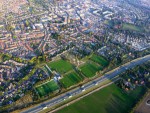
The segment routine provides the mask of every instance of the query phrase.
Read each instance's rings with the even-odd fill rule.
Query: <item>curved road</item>
[[[55,98],[41,104],[35,106],[27,110],[22,112],[23,113],[37,113],[49,107],[51,107],[58,104],[62,102],[68,98],[69,98],[76,95],[80,94],[85,90],[89,89],[102,82],[103,81],[114,78],[115,77],[121,73],[127,70],[136,66],[144,63],[148,61],[150,61],[150,55],[147,55],[147,56],[136,59],[121,66],[105,74],[105,75],[98,78],[84,85],[84,87],[80,88],[82,87],[79,87],[75,89],[63,94],[58,97]],[[43,104],[44,104],[45,107],[43,107]]]

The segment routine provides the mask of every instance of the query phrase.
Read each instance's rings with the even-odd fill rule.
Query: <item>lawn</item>
[[[132,24],[130,24],[124,23],[122,27],[122,29],[127,30],[135,31],[139,32],[143,31],[143,29],[139,27]]]
[[[135,31],[140,32],[144,32],[145,30],[143,26],[137,26],[133,24],[127,23],[123,23],[122,26],[121,30],[122,29],[123,30]],[[104,23],[109,26],[112,27],[114,27],[116,25],[113,21],[109,20],[111,21],[105,21]]]
[[[58,60],[53,62],[48,63],[48,65],[51,69],[56,71],[60,73],[61,74],[63,74],[73,69],[72,64],[67,61],[60,59],[62,60]]]
[[[113,84],[109,86],[100,90],[99,91],[92,94],[70,105],[69,106],[62,109],[56,112],[59,113],[126,113],[130,111],[133,107],[134,106],[136,101],[141,98],[141,97],[144,93],[145,92],[145,88],[140,86],[140,87],[137,88],[129,93],[126,93],[124,92],[114,84]]]
[[[67,88],[76,84],[82,81],[82,79],[76,72],[72,72],[68,74],[63,77],[60,81],[63,85],[64,88]]]
[[[50,81],[45,83],[35,88],[35,89],[38,93],[40,97],[44,96],[55,91],[59,89],[59,87],[57,83],[53,80]]]
[[[101,68],[103,67],[98,66],[97,64],[91,63],[85,63],[84,65],[80,67],[81,71],[85,76],[90,78],[91,77],[95,76],[96,72],[103,69]]]
[[[100,56],[93,54],[90,59],[91,60],[105,67],[106,66],[107,66],[109,62],[101,56]]]

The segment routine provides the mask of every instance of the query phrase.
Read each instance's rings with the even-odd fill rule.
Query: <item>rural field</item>
[[[40,97],[44,96],[55,91],[59,89],[59,87],[57,83],[53,80],[52,80],[48,82],[47,82],[36,87],[35,89],[38,93]]]
[[[138,87],[134,90],[127,93],[122,90],[114,84],[111,85],[92,94],[64,108],[56,112],[57,113],[126,113],[130,111],[133,107],[135,105],[136,101],[140,99],[141,96],[145,93],[146,89],[145,87],[141,86]]]
[[[76,84],[82,81],[82,79],[76,72],[72,72],[68,74],[63,76],[63,77],[60,81],[64,88],[67,88]]]
[[[67,61],[61,59],[53,62],[48,63],[48,65],[51,69],[56,71],[60,73],[61,74],[63,74],[73,69],[73,68],[72,64]]]

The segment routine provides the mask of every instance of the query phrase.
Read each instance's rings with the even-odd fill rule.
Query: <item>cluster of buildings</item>
[[[149,80],[150,73],[149,73],[148,69],[144,71],[141,71],[143,67],[142,66],[141,70],[136,72],[136,75],[134,71],[133,73],[131,70],[126,73],[123,74],[124,78],[123,76],[122,78],[118,84],[118,86],[122,88],[127,91],[129,90],[133,90],[136,86],[141,86],[147,84],[148,84]]]
[[[27,4],[28,3],[27,0],[0,0],[0,12],[5,12],[9,13],[10,12],[14,13],[18,13],[22,10],[19,10],[22,8],[19,8],[23,5]],[[15,6],[15,7],[14,8],[14,6]]]
[[[16,99],[21,97],[25,94],[27,90],[31,90],[33,85],[38,81],[40,81],[44,80],[50,76],[42,70],[34,70],[34,72],[32,76],[27,80],[25,80],[21,82],[20,81],[20,80],[32,71],[33,71],[32,67],[31,66],[25,67],[28,65],[26,64],[17,62],[13,60],[9,60],[2,63],[1,62],[0,69],[0,80],[1,90],[0,101],[0,105],[5,105],[13,103]],[[18,84],[19,82],[21,83],[19,84]]]
[[[119,33],[114,33],[114,39],[113,40],[123,44],[127,44],[126,45],[131,47],[132,48],[133,48],[137,51],[141,51],[146,49],[150,47],[150,36],[147,35],[137,36],[129,34]]]
[[[136,31],[130,32],[130,33],[123,29],[120,30],[122,23],[126,23],[134,25],[140,25],[144,23],[146,27],[149,26],[145,23],[149,18],[149,14],[144,12],[136,7],[131,5],[126,2],[111,0],[113,1],[107,0],[61,0],[56,2],[55,4],[41,0],[39,4],[36,7],[36,4],[32,4],[32,8],[34,9],[36,13],[32,12],[31,14],[22,12],[13,18],[12,21],[0,21],[0,52],[11,54],[11,55],[26,59],[30,59],[35,56],[38,56],[38,52],[45,54],[49,56],[55,56],[66,51],[74,57],[82,58],[87,55],[94,51],[95,52],[106,57],[110,60],[114,58],[119,54],[122,54],[129,51],[124,47],[119,47],[112,42],[120,43],[135,49],[136,50],[143,50],[150,47],[150,37],[148,33],[138,33],[138,36]],[[24,80],[20,86],[17,85],[16,78],[22,78],[27,74],[23,74],[19,71],[23,69],[27,65],[12,60],[8,60],[1,63],[0,66],[0,84],[4,87],[2,95],[0,98],[3,101],[9,99],[11,99],[5,103],[8,104],[14,101],[12,98],[18,94],[20,97],[24,95],[23,89],[30,89],[32,84],[33,86],[38,80],[42,80],[49,76],[48,74],[41,70],[35,70],[34,74],[28,80]],[[2,3],[0,0],[0,8],[4,8],[4,7],[9,8],[9,12],[17,13],[19,7],[29,2],[25,0],[9,0],[3,1]],[[24,69],[29,72],[33,70],[29,67],[29,69]],[[1,6],[3,2],[3,7],[1,7]],[[41,73],[43,76],[39,76]],[[57,80],[57,75],[55,79]],[[25,8],[28,9],[28,6]],[[15,3],[15,7],[13,7]]]
[[[16,82],[7,82],[9,81],[13,81],[17,78],[19,77],[20,79],[20,74],[18,72],[21,68],[25,66],[26,64],[15,62],[17,61],[11,60],[7,60],[9,61],[6,61],[2,63],[1,62],[0,69],[0,77],[1,93],[2,93],[0,97],[0,101],[1,99],[0,103],[1,103],[5,100],[7,100],[7,98],[13,97],[16,92],[18,92],[18,90],[19,89],[15,88],[16,84]]]

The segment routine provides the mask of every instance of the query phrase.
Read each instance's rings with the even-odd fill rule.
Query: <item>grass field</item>
[[[81,71],[85,76],[90,78],[91,77],[95,76],[96,72],[103,69],[102,68],[102,67],[99,66],[93,63],[85,63],[84,65],[80,67]]]
[[[142,27],[138,26],[137,26],[133,24],[127,23],[123,23],[122,26],[122,28],[120,29],[125,30],[134,31],[141,32],[145,31],[144,27],[140,26]],[[113,27],[117,24],[114,24],[111,20],[109,21],[106,20],[104,23],[107,25],[111,26],[109,27]]]
[[[99,64],[105,67],[106,66],[107,66],[109,62],[102,57],[100,56],[96,56],[98,55],[93,54],[90,59],[91,60],[98,63]]]
[[[60,81],[63,85],[64,88],[67,88],[76,84],[82,81],[82,79],[76,72],[72,72],[68,74],[63,77]]]
[[[73,69],[72,66],[72,64],[66,61],[61,59],[62,60],[58,60],[53,62],[48,63],[48,66],[53,70],[55,70],[60,73],[63,74]]]
[[[128,24],[124,23],[122,27],[123,28],[121,29],[134,31],[141,32],[143,31],[143,29],[137,26],[130,24]]]
[[[40,97],[44,96],[55,91],[59,89],[59,87],[55,81],[53,80],[50,81],[35,88],[35,89],[38,93]]]
[[[59,113],[126,113],[130,111],[133,107],[135,105],[135,101],[137,101],[142,96],[145,91],[145,88],[143,87],[139,87],[129,93],[126,93],[124,92],[114,84],[111,85],[92,94],[72,104],[67,107],[64,108],[59,111],[56,112]]]

